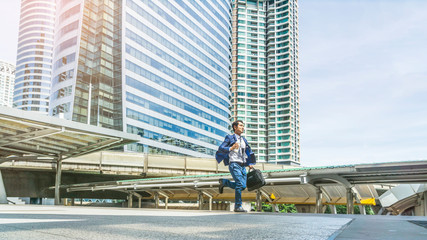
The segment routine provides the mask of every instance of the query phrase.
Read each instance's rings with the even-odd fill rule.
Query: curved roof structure
[[[23,159],[38,161],[50,161],[55,160],[61,156],[61,159],[79,156],[98,151],[138,141],[138,136],[118,131],[85,124],[75,122],[54,117],[45,116],[41,114],[0,106],[0,162],[8,161],[25,158]]]
[[[315,204],[320,195],[322,204],[348,204],[348,194],[355,195],[355,202],[360,204],[362,200],[374,198],[378,199],[379,195],[377,189],[384,191],[391,188],[390,184],[395,184],[409,182],[427,182],[427,178],[423,177],[427,174],[427,161],[409,161],[407,162],[399,162],[337,166],[302,168],[271,170],[262,171],[267,183],[260,192],[264,198],[273,203]],[[165,198],[172,200],[196,200],[201,193],[215,200],[234,200],[234,193],[232,189],[225,190],[223,194],[218,193],[218,178],[231,178],[230,174],[213,174],[206,175],[140,179],[98,183],[91,183],[63,186],[68,191],[91,191],[112,190],[128,192],[129,194],[147,192],[153,195],[159,194]],[[243,199],[253,201],[256,197],[256,192],[243,191]],[[269,198],[273,192],[275,199]]]

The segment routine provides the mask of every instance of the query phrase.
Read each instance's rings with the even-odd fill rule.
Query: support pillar
[[[141,208],[141,204],[142,206],[141,202],[142,198],[140,197],[138,197],[138,208]]]
[[[164,198],[165,196],[165,209],[168,209],[168,202],[169,196],[165,193],[161,191],[157,192],[158,194],[163,196]]]
[[[366,215],[366,206],[364,205],[359,205],[360,214],[362,215]]]
[[[165,197],[165,208],[167,211],[168,207],[168,201],[169,197]]]
[[[347,195],[347,205],[346,203],[347,210],[347,214],[354,214],[354,198],[353,193],[351,188],[347,188],[346,191],[347,189],[346,197]]]
[[[133,203],[133,195],[134,194],[130,193],[128,195],[128,208],[132,208],[133,206],[132,207]]]
[[[60,191],[61,180],[62,170],[62,155],[59,155],[57,160],[56,169],[55,189],[55,199],[54,203],[55,205],[59,205],[61,204]]]
[[[156,209],[159,208],[159,193],[157,192],[154,193],[155,207]]]
[[[198,195],[199,199],[198,202],[199,200],[199,210],[202,210],[203,208],[203,201],[204,201],[203,197],[203,193],[201,192],[199,192],[199,197]]]
[[[337,212],[336,205],[329,205],[330,209],[332,214],[337,214]]]
[[[427,216],[427,191],[424,191],[423,194],[423,207],[424,215],[422,216]]]
[[[260,212],[262,209],[262,197],[261,193],[262,194],[260,190],[257,190],[256,193],[256,211]]]
[[[202,194],[206,195],[209,199],[209,211],[212,211],[212,207],[213,197],[212,195],[206,192],[202,191]]]
[[[0,169],[0,204],[8,204],[6,192],[2,176],[1,171]]]
[[[316,189],[316,204],[315,213],[323,213],[322,198],[322,191],[318,186]]]

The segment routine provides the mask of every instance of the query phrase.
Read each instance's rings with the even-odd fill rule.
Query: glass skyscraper
[[[13,98],[13,103],[14,107],[24,110],[38,112],[44,114],[48,114],[50,90],[54,33],[55,7],[55,0],[21,0],[21,8],[16,68],[15,82]]]
[[[127,146],[127,150],[142,152],[203,157],[212,157],[230,128],[231,30],[231,4],[228,0],[208,1],[158,0],[124,0],[120,1],[74,0],[58,0],[57,7],[50,113],[54,115],[64,114],[66,119],[134,133],[142,136],[139,143]]]
[[[14,80],[15,78],[15,65],[2,61],[0,61],[0,106],[5,106],[12,107],[13,99]]]
[[[299,107],[298,45],[298,11],[297,0],[232,0],[232,8],[232,56],[232,121],[239,119],[246,123],[246,136],[253,149],[256,153],[259,161],[292,165],[300,163]]]

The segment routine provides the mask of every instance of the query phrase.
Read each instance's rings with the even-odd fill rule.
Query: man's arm
[[[239,145],[236,141],[236,143],[232,145],[234,146],[229,147],[230,141],[230,137],[227,136],[224,141],[219,147],[219,151],[222,152],[228,153],[233,150],[238,148],[239,146]]]
[[[220,145],[218,150],[220,151],[218,152],[222,152],[226,153],[230,152],[230,147],[228,146],[230,142],[230,140],[228,136],[226,136],[225,139],[221,145]]]

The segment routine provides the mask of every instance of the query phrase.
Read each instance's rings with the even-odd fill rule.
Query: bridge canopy
[[[47,116],[36,113],[0,106],[0,162],[15,160],[46,161],[55,161],[59,158],[64,159],[75,157],[102,150],[116,147],[138,141],[138,136],[118,131],[76,122],[54,117]]]

